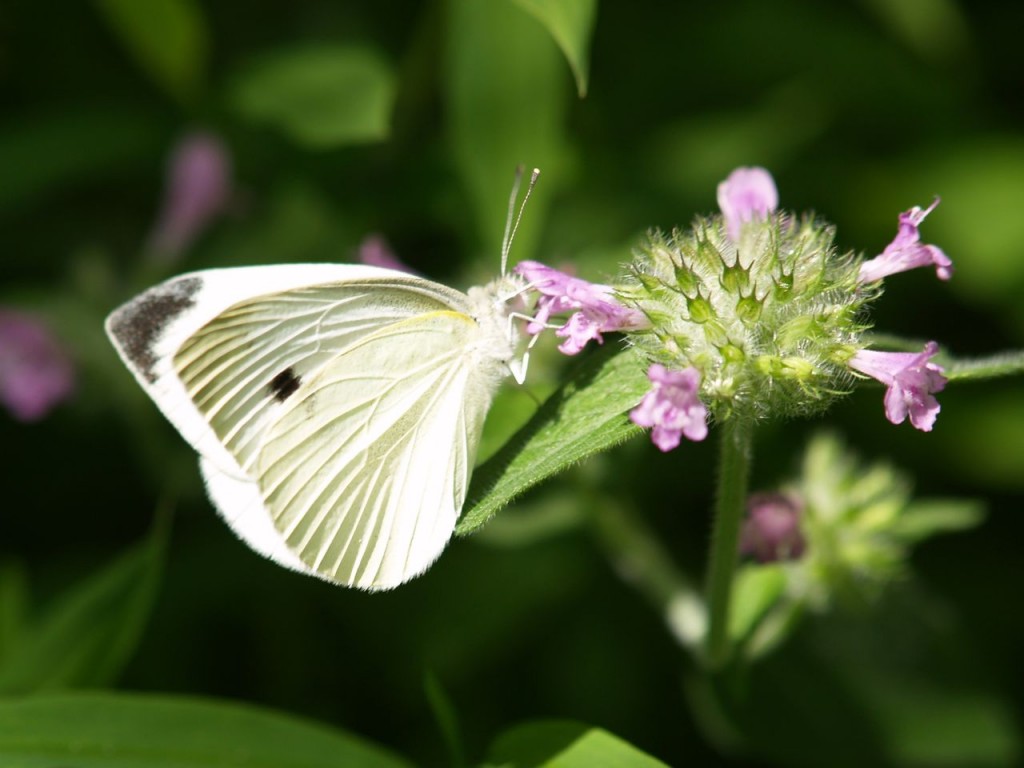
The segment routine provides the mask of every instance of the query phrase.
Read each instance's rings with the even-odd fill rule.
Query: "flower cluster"
[[[908,419],[919,430],[930,431],[940,408],[933,395],[944,388],[943,369],[931,361],[939,349],[932,341],[919,353],[887,352],[864,349],[865,307],[880,295],[880,279],[918,266],[934,266],[941,280],[952,276],[952,263],[940,248],[920,242],[920,225],[939,203],[937,199],[926,209],[915,207],[901,214],[896,238],[870,261],[835,248],[833,227],[810,216],[799,217],[778,209],[778,193],[772,176],[763,168],[739,168],[717,187],[720,215],[697,219],[689,230],[652,234],[637,251],[628,277],[615,287],[592,284],[535,262],[525,262],[516,269],[540,295],[529,334],[540,333],[556,314],[573,313],[555,333],[566,340],[559,348],[568,355],[578,353],[589,340],[602,341],[602,333],[622,330],[647,363],[651,389],[629,416],[639,425],[652,428],[652,439],[663,452],[678,446],[681,437],[701,441],[707,433],[707,419],[760,418],[820,409],[864,374],[886,384],[885,413],[894,424]]]

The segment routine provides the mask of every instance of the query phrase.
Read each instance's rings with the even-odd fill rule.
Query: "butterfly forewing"
[[[290,549],[309,567],[330,579],[367,588],[392,587],[425,570],[448,542],[463,503],[479,434],[491,397],[493,376],[483,375],[466,351],[479,341],[479,325],[465,314],[442,310],[395,323],[363,339],[326,364],[289,399],[263,441],[257,471],[265,503]]]
[[[191,399],[212,428],[218,441],[229,451],[245,474],[249,474],[266,429],[286,401],[328,361],[357,341],[388,325],[422,313],[446,309],[450,306],[433,295],[408,290],[396,291],[392,283],[361,282],[354,284],[331,284],[289,291],[243,302],[229,308],[191,336],[174,355],[175,368]]]

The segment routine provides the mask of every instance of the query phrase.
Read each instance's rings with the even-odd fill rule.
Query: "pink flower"
[[[174,258],[189,247],[214,219],[226,210],[231,192],[231,173],[229,152],[218,137],[207,133],[197,132],[186,135],[174,148],[169,159],[163,202],[157,223],[150,237],[150,246],[154,253],[164,258]]]
[[[947,381],[941,367],[928,361],[939,351],[937,343],[933,341],[927,343],[921,353],[901,353],[861,350],[848,362],[851,368],[879,380],[888,387],[884,400],[887,419],[894,424],[901,424],[909,415],[912,426],[923,431],[931,431],[941,407],[932,393],[942,391]]]
[[[805,550],[805,541],[800,528],[801,505],[790,496],[776,493],[759,493],[750,495],[747,501],[748,516],[743,525],[740,536],[740,553],[754,556],[761,563],[798,559]]]
[[[939,279],[948,280],[952,275],[952,262],[937,246],[920,243],[919,226],[930,213],[941,201],[937,196],[931,206],[923,210],[917,206],[899,215],[899,229],[897,235],[881,254],[861,265],[859,275],[859,283],[871,283],[887,276],[922,266],[934,265]]]
[[[414,270],[404,263],[395,255],[387,241],[381,235],[371,234],[365,237],[358,247],[357,259],[361,264],[395,270],[411,274],[418,274]]]
[[[536,335],[545,329],[551,316],[573,311],[567,322],[555,331],[556,336],[567,339],[558,348],[567,355],[578,354],[590,339],[603,344],[602,333],[643,328],[647,324],[643,313],[623,306],[616,301],[609,286],[590,283],[534,261],[519,262],[514,270],[528,281],[530,287],[539,293],[535,316],[527,326],[527,334]]]
[[[74,389],[74,370],[70,359],[48,328],[38,320],[22,313],[0,308],[0,400],[17,420],[26,422],[37,421],[47,414],[54,406],[68,397]]]
[[[764,220],[778,207],[778,192],[771,174],[762,167],[740,167],[733,171],[726,180],[719,184],[717,192],[718,203],[725,221],[730,240],[738,241],[743,223],[754,220]]]
[[[651,437],[655,445],[664,452],[674,449],[679,445],[682,435],[693,441],[702,441],[707,435],[707,409],[698,397],[701,375],[696,368],[691,367],[681,371],[670,371],[660,364],[651,364],[647,374],[652,386],[639,405],[630,412],[630,419],[636,424],[643,427],[653,427]]]

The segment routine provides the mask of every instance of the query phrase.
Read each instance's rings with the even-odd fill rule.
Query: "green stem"
[[[709,625],[706,643],[706,659],[710,668],[719,669],[727,662],[731,651],[728,632],[733,578],[738,558],[739,537],[748,489],[749,473],[752,455],[753,423],[741,417],[725,421],[721,430],[720,462],[707,581],[707,600],[709,615]]]

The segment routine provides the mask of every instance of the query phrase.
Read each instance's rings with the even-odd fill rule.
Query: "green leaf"
[[[466,765],[457,713],[454,705],[435,674],[427,670],[424,681],[424,691],[448,752],[450,764],[456,768]]]
[[[565,384],[539,408],[533,418],[508,441],[505,446],[475,471],[468,495],[471,502],[456,529],[458,536],[470,533],[484,523],[500,509],[529,488],[593,454],[613,447],[641,430],[628,419],[626,412],[638,403],[649,386],[642,364],[634,351],[610,346],[584,359]]]
[[[971,500],[945,499],[912,502],[889,526],[889,532],[905,541],[914,542],[922,540],[938,533],[964,530],[977,526],[984,520],[985,510],[982,502]]]
[[[185,102],[193,100],[199,92],[206,64],[208,48],[208,35],[205,21],[200,5],[193,0],[96,0],[97,7],[113,31],[150,77],[174,97]]]
[[[943,408],[942,428],[955,438],[938,446],[944,453],[942,461],[949,466],[955,466],[960,476],[970,478],[976,484],[985,484],[1005,490],[1016,490],[1024,488],[1024,400],[1017,385],[998,389],[993,385],[994,392],[986,392],[985,397],[965,396],[953,407]],[[956,393],[951,392],[945,396],[945,403]]]
[[[557,46],[543,28],[509,0],[450,0],[447,6],[449,12],[447,61],[445,73],[446,103],[455,160],[475,212],[481,235],[489,250],[496,255],[506,220],[508,196],[515,167],[522,165],[541,168],[544,174],[533,196],[530,210],[517,234],[516,251],[520,258],[530,255],[560,174],[563,160],[568,79]]]
[[[319,149],[378,141],[388,137],[395,92],[395,79],[390,66],[371,50],[353,46],[318,44],[273,52],[255,61],[234,79],[228,98],[238,113],[251,121],[270,125],[284,132],[300,144]]]
[[[517,726],[502,734],[493,744],[488,756],[488,765],[504,768],[664,768],[665,764],[604,730],[579,723],[567,721],[538,721]]]
[[[0,212],[30,206],[50,193],[77,185],[92,188],[110,176],[134,170],[150,161],[153,154],[159,150],[162,140],[160,123],[144,112],[100,106],[82,109],[38,112],[5,122],[0,131],[0,166],[3,170],[3,182],[0,186]],[[6,253],[5,261],[15,254]]]
[[[230,768],[341,768],[348,765],[363,768],[409,768],[409,763],[351,734],[297,718],[244,705],[193,698],[128,694],[87,693],[40,696],[0,702],[0,764],[8,768],[48,768],[65,765],[80,768]]]
[[[149,537],[110,565],[71,589],[57,600],[37,623],[20,634],[20,640],[1,661],[0,668],[0,693],[26,693],[70,687],[102,686],[112,682],[130,658],[140,638],[156,596],[159,585],[166,534],[166,525],[158,523]]]
[[[970,48],[969,27],[958,4],[952,0],[902,0],[896,3],[885,0],[864,0],[864,5],[889,27],[891,34],[922,55],[940,62],[956,59],[966,54]]]
[[[573,72],[577,87],[578,95],[582,98],[586,96],[588,85],[589,49],[595,21],[597,0],[515,0],[519,5],[533,15],[545,26],[564,54]]]
[[[732,609],[730,617],[729,635],[733,643],[740,643],[752,633],[757,624],[772,608],[783,594],[786,586],[786,576],[783,568],[777,565],[746,566],[737,572],[732,588]]]

